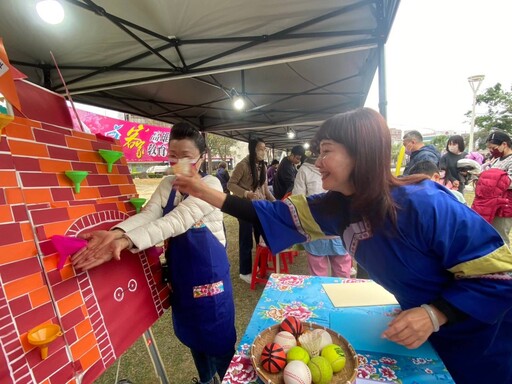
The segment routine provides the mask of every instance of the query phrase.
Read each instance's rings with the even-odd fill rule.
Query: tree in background
[[[219,156],[222,160],[226,160],[232,153],[232,147],[236,145],[237,141],[233,139],[226,137],[218,135],[207,133],[206,143],[208,148],[212,156]]]
[[[512,135],[512,87],[508,91],[502,88],[502,84],[498,83],[493,87],[489,88],[483,93],[477,96],[477,105],[486,104],[488,113],[475,117],[475,127],[478,127],[478,131],[475,132],[474,139],[480,149],[485,149],[485,140],[492,130],[497,129],[504,131]],[[467,118],[471,118],[471,110],[466,113]]]
[[[435,137],[428,143],[431,144],[441,153],[446,149],[447,142],[449,138],[449,136],[445,135],[439,135]]]

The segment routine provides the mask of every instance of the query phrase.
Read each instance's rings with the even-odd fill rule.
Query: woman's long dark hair
[[[354,168],[350,177],[356,189],[351,199],[351,208],[371,223],[371,227],[375,228],[383,224],[386,218],[390,218],[392,222],[396,224],[396,211],[397,207],[391,196],[391,189],[397,186],[417,183],[429,177],[422,175],[416,175],[398,179],[391,174],[391,138],[389,129],[385,120],[378,112],[368,108],[361,108],[337,115],[324,122],[316,134],[312,142],[314,152],[319,153],[319,145],[322,140],[332,140],[343,145],[354,160]]]
[[[252,184],[253,190],[261,186],[265,183],[266,177],[266,168],[263,160],[259,162],[260,168],[260,172],[258,176],[258,170],[257,168],[258,162],[256,158],[256,147],[259,142],[264,143],[263,139],[251,139],[248,146],[249,152],[249,162],[251,171],[252,179]]]

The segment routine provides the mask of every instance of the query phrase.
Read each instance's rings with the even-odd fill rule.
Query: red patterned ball
[[[296,318],[292,316],[287,316],[282,322],[279,328],[283,331],[287,331],[294,335],[296,338],[301,335],[303,331],[303,327],[301,322]]]
[[[274,373],[280,372],[284,368],[286,364],[286,354],[282,346],[276,343],[268,343],[263,349],[260,360],[262,366],[267,372]]]

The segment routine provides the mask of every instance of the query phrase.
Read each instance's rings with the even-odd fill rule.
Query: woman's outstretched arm
[[[246,221],[252,222],[254,224],[258,224],[259,222],[257,215],[251,200],[242,198],[232,195],[227,195],[223,192],[214,189],[210,187],[196,174],[191,176],[178,175],[174,183],[174,187],[179,190],[181,194],[187,194],[198,198],[220,209],[224,212],[228,214]]]

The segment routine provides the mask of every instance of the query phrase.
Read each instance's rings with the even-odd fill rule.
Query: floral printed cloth
[[[194,298],[213,296],[221,293],[224,292],[224,285],[223,281],[219,281],[211,284],[209,284],[198,286],[194,286],[193,289],[193,294]]]
[[[334,307],[324,290],[321,284],[332,283],[349,283],[360,282],[362,280],[325,277],[273,274],[270,278],[254,311],[245,333],[242,338],[237,351],[223,380],[222,384],[261,384],[253,367],[250,358],[250,347],[255,337],[266,328],[279,323],[287,316],[294,316],[303,321],[313,322],[330,328],[330,314],[338,309]],[[414,350],[410,350],[411,356],[406,356],[359,350],[354,346],[358,354],[359,363],[357,384],[383,382],[405,384],[436,383],[449,384],[454,382],[440,359],[430,359],[414,356]],[[398,312],[398,305],[378,307],[391,314]]]

